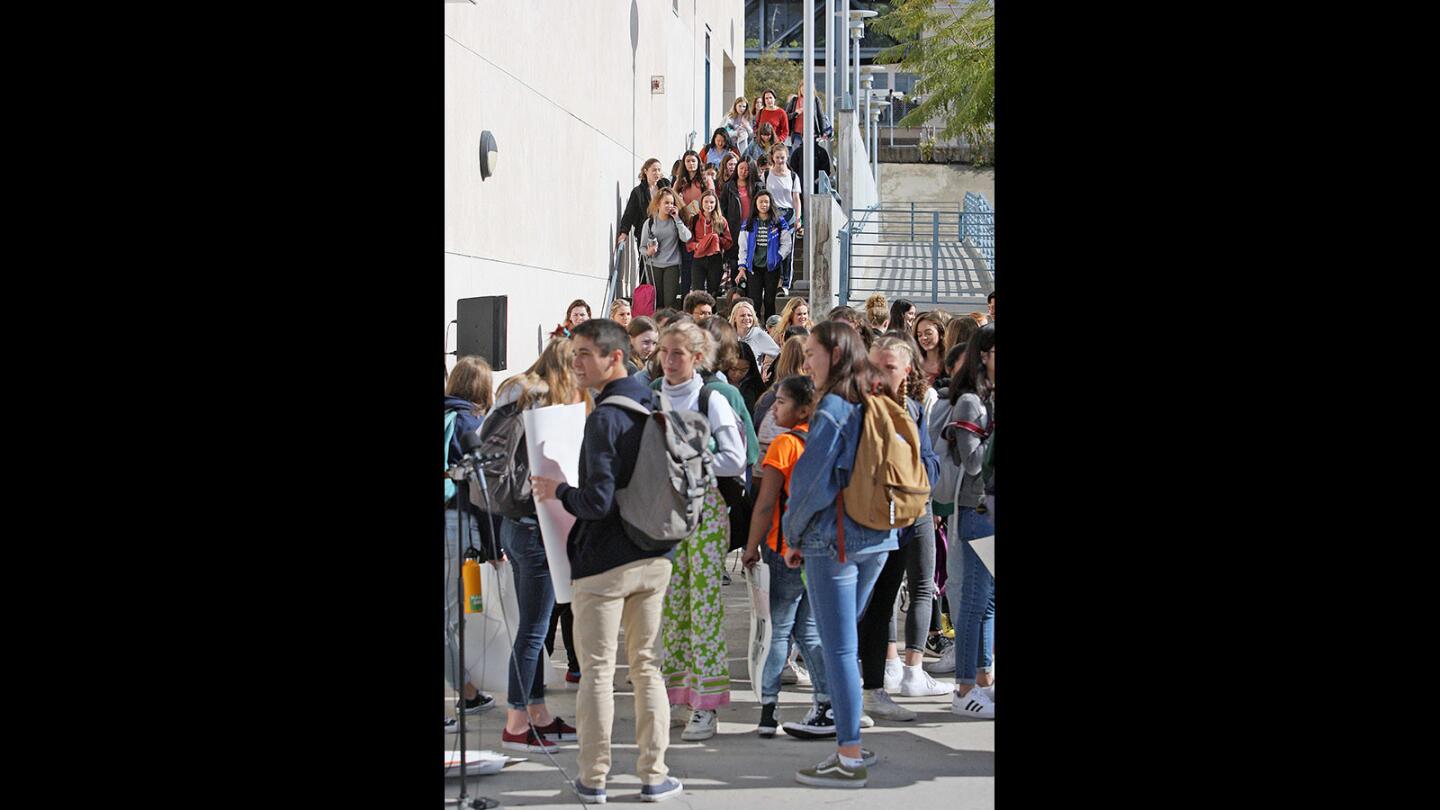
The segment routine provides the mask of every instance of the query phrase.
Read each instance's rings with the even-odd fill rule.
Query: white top
[[[766,188],[771,193],[773,205],[792,211],[794,207],[794,199],[792,195],[800,193],[801,189],[799,178],[794,172],[789,172],[784,178],[774,171],[769,171],[766,180]]]
[[[739,430],[737,416],[723,395],[712,391],[708,401],[708,419],[716,447],[713,470],[716,476],[739,476],[743,474],[746,460],[745,436]],[[698,372],[689,382],[676,386],[667,381],[662,382],[662,392],[673,408],[699,412],[699,396],[703,382]]]

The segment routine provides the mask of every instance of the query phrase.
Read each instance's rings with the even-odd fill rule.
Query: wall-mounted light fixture
[[[479,159],[482,181],[495,173],[498,160],[498,148],[494,136],[489,130],[482,132],[479,145]]]

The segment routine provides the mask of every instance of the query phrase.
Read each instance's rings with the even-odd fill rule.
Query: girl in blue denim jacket
[[[897,531],[871,529],[854,522],[839,508],[838,495],[850,481],[863,419],[860,406],[866,394],[883,393],[893,396],[869,360],[862,338],[849,324],[832,321],[819,324],[805,340],[805,369],[814,381],[821,402],[811,418],[807,447],[794,468],[789,498],[782,525],[785,536],[795,544],[786,551],[786,565],[806,565],[807,594],[813,606],[823,646],[838,747],[838,751],[814,767],[797,771],[796,778],[801,784],[836,787],[864,787],[875,754],[860,747],[861,687],[857,649],[857,625],[889,552],[897,548]],[[843,552],[838,541],[837,520],[843,520],[844,541]]]

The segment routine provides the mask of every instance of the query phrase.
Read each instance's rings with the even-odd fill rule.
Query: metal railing
[[[994,211],[983,195],[967,191],[964,198],[961,230],[963,239],[968,239],[977,247],[985,258],[992,274],[995,270]]]
[[[841,296],[847,304],[876,293],[939,305],[972,306],[983,304],[986,295],[994,288],[994,213],[982,196],[968,193],[963,203],[915,203],[899,206],[880,205],[854,213],[853,221],[842,231]]]

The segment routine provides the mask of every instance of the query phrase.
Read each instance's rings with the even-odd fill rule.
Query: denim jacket
[[[786,511],[782,519],[782,529],[786,538],[797,538],[793,543],[806,555],[825,552],[838,559],[836,499],[850,480],[863,420],[860,407],[835,394],[826,394],[812,416],[806,445],[792,472]],[[846,558],[863,553],[897,549],[897,530],[876,530],[858,524],[844,515]]]

